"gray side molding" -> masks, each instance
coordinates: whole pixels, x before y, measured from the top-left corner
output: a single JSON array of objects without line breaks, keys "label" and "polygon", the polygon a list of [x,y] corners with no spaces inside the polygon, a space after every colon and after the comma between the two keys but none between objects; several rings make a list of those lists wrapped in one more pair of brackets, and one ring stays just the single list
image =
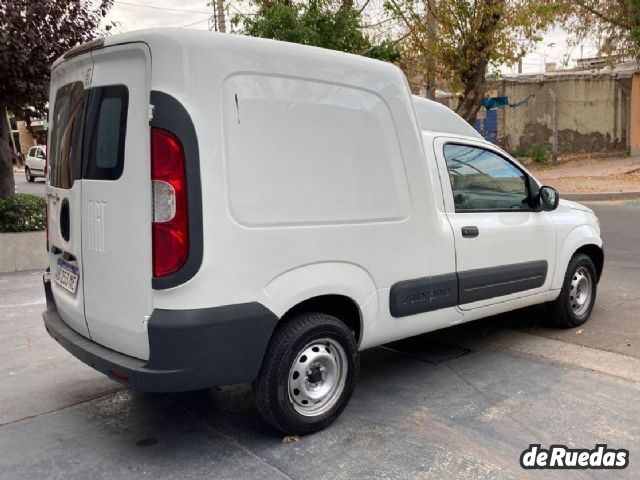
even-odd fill
[{"label": "gray side molding", "polygon": [[481,269],[471,270],[458,273],[459,283],[459,304],[466,304],[541,287],[546,279],[548,267],[547,261],[541,260]]}]

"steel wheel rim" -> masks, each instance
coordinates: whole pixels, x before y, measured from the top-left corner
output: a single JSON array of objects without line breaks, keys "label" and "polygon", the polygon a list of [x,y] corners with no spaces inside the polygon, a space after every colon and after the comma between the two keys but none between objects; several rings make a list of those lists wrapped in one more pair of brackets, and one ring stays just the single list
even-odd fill
[{"label": "steel wheel rim", "polygon": [[570,303],[573,313],[577,316],[582,316],[587,311],[591,304],[592,294],[592,278],[590,273],[586,267],[580,266],[574,273],[571,281],[570,296]]},{"label": "steel wheel rim", "polygon": [[290,402],[295,411],[301,415],[308,417],[319,416],[329,411],[337,402],[345,388],[348,368],[346,350],[336,341],[329,338],[322,338],[309,343],[297,354],[288,376],[288,393]]}]

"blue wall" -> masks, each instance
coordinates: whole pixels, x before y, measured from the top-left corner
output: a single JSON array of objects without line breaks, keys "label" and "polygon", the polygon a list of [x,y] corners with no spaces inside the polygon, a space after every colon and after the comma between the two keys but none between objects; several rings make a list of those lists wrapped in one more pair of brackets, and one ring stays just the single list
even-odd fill
[{"label": "blue wall", "polygon": [[477,119],[474,123],[473,127],[488,141],[495,144],[497,142],[498,122],[498,109],[492,109],[490,110],[486,110],[486,114],[484,119]]}]

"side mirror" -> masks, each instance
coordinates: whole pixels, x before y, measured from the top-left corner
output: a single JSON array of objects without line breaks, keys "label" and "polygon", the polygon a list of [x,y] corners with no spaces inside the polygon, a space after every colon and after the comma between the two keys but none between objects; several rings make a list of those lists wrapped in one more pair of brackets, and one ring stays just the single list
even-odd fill
[{"label": "side mirror", "polygon": [[538,198],[538,203],[541,210],[546,211],[550,211],[555,210],[558,206],[560,198],[559,193],[554,188],[547,186],[542,186],[539,191]]}]

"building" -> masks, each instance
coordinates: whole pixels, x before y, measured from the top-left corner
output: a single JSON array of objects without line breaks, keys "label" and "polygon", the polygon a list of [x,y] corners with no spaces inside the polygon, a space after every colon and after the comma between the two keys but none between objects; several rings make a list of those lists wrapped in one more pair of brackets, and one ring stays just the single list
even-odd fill
[{"label": "building", "polygon": [[46,121],[42,120],[31,120],[31,129],[27,128],[26,122],[22,121],[17,121],[15,131],[13,129],[14,137],[17,137],[17,141],[16,148],[24,155],[26,155],[30,148],[35,145],[42,144],[46,144],[47,134]]},{"label": "building", "polygon": [[[603,152],[640,154],[640,68],[636,62],[627,62],[612,67],[584,70],[560,70],[548,71],[543,74],[523,74],[505,77],[491,82],[492,97],[506,98],[506,106],[495,109],[496,124],[495,141],[509,151],[524,150],[539,142],[549,142],[553,153],[580,152],[588,153]],[[489,116],[490,109],[483,116]]]}]

